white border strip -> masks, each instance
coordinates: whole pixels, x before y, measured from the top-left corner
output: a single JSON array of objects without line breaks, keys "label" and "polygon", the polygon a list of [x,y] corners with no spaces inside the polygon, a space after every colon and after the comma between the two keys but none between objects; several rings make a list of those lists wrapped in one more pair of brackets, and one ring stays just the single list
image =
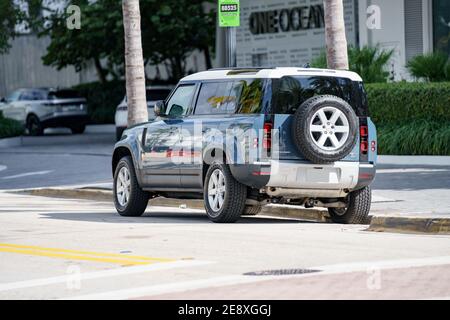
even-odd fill
[{"label": "white border strip", "polygon": [[[214,262],[208,261],[190,261],[180,260],[182,261],[168,262],[163,262],[155,263],[150,265],[127,267],[112,269],[103,271],[84,273],[80,273],[79,278],[81,281],[86,280],[95,279],[118,276],[154,271],[166,270],[170,269],[179,268],[199,266],[210,264]],[[68,275],[46,278],[31,280],[0,284],[0,292],[11,290],[21,289],[55,284],[64,283],[73,278],[73,274]]]}]

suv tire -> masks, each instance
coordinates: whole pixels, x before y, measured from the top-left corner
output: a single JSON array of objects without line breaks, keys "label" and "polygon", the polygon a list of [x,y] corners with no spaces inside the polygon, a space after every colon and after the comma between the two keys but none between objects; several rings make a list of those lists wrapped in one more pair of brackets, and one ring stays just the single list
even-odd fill
[{"label": "suv tire", "polygon": [[367,186],[361,189],[351,192],[348,197],[348,204],[347,208],[329,208],[328,210],[331,217],[332,221],[336,223],[351,224],[362,224],[367,223],[369,213],[371,205],[371,188]]},{"label": "suv tire", "polygon": [[247,187],[235,180],[230,171],[229,167],[225,164],[218,162],[213,162],[207,171],[204,181],[204,198],[206,213],[211,221],[219,223],[229,223],[236,222],[244,211],[247,193]]},{"label": "suv tire", "polygon": [[262,206],[260,205],[246,205],[244,211],[242,215],[247,216],[254,216],[259,214],[262,210]]},{"label": "suv tire", "polygon": [[335,96],[327,95],[322,95],[311,98],[305,101],[297,110],[294,116],[292,126],[292,133],[294,142],[298,149],[304,157],[314,163],[327,163],[340,160],[347,156],[353,149],[357,141],[358,125],[358,118],[350,105],[342,99]]},{"label": "suv tire", "polygon": [[34,136],[39,136],[43,135],[44,131],[44,129],[38,117],[34,115],[29,115],[26,121],[26,127],[28,130],[29,135]]},{"label": "suv tire", "polygon": [[142,190],[138,183],[132,160],[130,156],[124,156],[119,162],[116,168],[114,176],[113,192],[114,198],[114,203],[117,210],[120,215],[130,217],[141,216],[145,211],[150,197],[149,193]]}]

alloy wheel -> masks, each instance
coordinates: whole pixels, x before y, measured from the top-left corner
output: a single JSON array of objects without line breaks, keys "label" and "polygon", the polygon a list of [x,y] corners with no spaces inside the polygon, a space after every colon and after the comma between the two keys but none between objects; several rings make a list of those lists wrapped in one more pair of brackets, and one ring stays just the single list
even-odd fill
[{"label": "alloy wheel", "polygon": [[225,198],[226,190],[225,179],[224,175],[220,169],[217,169],[212,172],[208,184],[208,199],[209,205],[213,212],[219,212],[223,205]]},{"label": "alloy wheel", "polygon": [[131,191],[131,182],[130,173],[127,167],[122,167],[119,172],[116,183],[116,194],[117,200],[120,205],[120,206],[125,207],[127,204],[129,200]]},{"label": "alloy wheel", "polygon": [[345,114],[340,110],[334,107],[322,107],[313,116],[310,123],[310,135],[315,145],[324,150],[331,151],[337,150],[344,145],[348,138],[350,129],[349,122]]}]

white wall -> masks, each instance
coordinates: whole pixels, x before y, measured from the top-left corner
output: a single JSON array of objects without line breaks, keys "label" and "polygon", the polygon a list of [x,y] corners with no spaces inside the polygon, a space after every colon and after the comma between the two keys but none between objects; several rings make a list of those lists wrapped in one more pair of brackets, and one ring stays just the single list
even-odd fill
[{"label": "white wall", "polygon": [[[360,46],[368,45],[372,47],[378,45],[384,49],[394,50],[394,55],[390,63],[389,69],[395,73],[395,80],[409,79],[409,76],[405,67],[406,62],[405,47],[405,38],[404,13],[403,0],[361,0],[359,6],[359,20],[360,42]],[[369,29],[366,24],[368,16],[366,9],[371,5],[376,5],[380,7],[381,11],[381,29]]]},{"label": "white wall", "polygon": [[[405,21],[405,0],[359,0],[359,24],[360,46],[368,45],[373,46],[380,45],[381,48],[388,49],[394,49],[394,55],[389,66],[389,71],[393,71],[395,76],[395,81],[406,80],[412,80],[405,66],[407,62],[406,56]],[[423,48],[422,53],[427,53],[433,51],[432,40],[432,17],[431,4],[432,0],[422,0],[422,21],[416,21],[421,25],[417,27],[422,28]],[[377,5],[381,10],[381,29],[368,29],[366,24],[368,16],[366,10],[371,5]]]}]

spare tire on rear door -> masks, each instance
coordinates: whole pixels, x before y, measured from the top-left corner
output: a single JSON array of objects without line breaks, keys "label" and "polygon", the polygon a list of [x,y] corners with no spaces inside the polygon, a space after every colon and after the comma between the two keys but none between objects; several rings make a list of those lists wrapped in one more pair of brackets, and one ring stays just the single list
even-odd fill
[{"label": "spare tire on rear door", "polygon": [[326,163],[340,160],[347,156],[353,149],[357,141],[358,123],[358,118],[350,105],[345,101],[339,97],[327,95],[313,97],[305,101],[297,110],[293,118],[292,129],[293,139],[296,146],[303,156],[314,163]]}]

